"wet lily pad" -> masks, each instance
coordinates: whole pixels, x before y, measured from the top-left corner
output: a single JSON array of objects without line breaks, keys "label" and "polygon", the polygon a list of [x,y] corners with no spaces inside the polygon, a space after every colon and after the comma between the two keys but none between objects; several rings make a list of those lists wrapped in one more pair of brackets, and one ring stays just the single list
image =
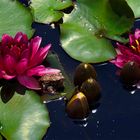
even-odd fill
[{"label": "wet lily pad", "polygon": [[62,46],[67,53],[72,57],[77,60],[85,62],[89,62],[94,63],[106,61],[111,59],[115,57],[116,54],[114,48],[113,49],[111,42],[106,38],[115,39],[120,41],[124,41],[121,37],[120,35],[130,29],[132,25],[134,20],[134,16],[132,11],[125,1],[118,0],[117,2],[114,0],[107,0],[109,1],[103,0],[98,1],[96,0],[78,0],[75,7],[76,7],[71,14],[67,15],[64,16],[64,23],[60,26],[61,30],[61,38]]},{"label": "wet lily pad", "polygon": [[4,136],[6,139],[11,140],[40,140],[45,134],[47,130],[47,129],[50,125],[49,117],[48,114],[47,110],[45,106],[41,101],[39,96],[35,93],[32,91],[26,91],[26,94],[24,95],[20,95],[16,93],[14,95],[12,99],[8,102],[6,104],[2,102],[1,98],[0,101],[0,125],[1,129],[0,130],[0,134]]},{"label": "wet lily pad", "polygon": [[64,15],[62,10],[67,9],[69,7],[73,6],[73,4],[72,0],[31,0],[31,4],[30,6],[36,22],[47,23],[56,22],[62,18],[63,16]]},{"label": "wet lily pad", "polygon": [[139,18],[140,16],[140,1],[138,0],[126,0],[129,5],[132,9],[134,13],[135,17],[135,18]]},{"label": "wet lily pad", "polygon": [[0,4],[0,20],[1,18],[0,27],[0,36],[2,36],[2,34],[6,33],[13,36],[18,32],[21,31],[25,33],[30,37],[33,35],[33,31],[31,27],[31,25],[33,21],[31,13],[29,9],[27,8],[22,4],[16,0],[2,0]]},{"label": "wet lily pad", "polygon": [[2,140],[2,136],[0,134],[0,140]]}]

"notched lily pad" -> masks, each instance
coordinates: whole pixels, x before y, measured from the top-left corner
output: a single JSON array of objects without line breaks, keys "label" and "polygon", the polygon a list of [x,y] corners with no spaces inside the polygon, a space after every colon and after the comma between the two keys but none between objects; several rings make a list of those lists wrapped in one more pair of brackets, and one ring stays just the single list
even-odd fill
[{"label": "notched lily pad", "polygon": [[63,17],[64,13],[63,15],[63,10],[67,9],[68,8],[73,6],[73,4],[72,0],[31,0],[31,2],[30,6],[36,22],[47,23],[56,22],[60,20]]},{"label": "notched lily pad", "polygon": [[2,127],[2,129],[0,129],[0,134],[4,136],[6,139],[11,140],[41,140],[42,138],[45,134],[47,130],[47,129],[50,125],[49,117],[48,114],[47,110],[45,106],[41,101],[39,96],[35,93],[32,91],[26,91],[26,94],[24,95],[20,95],[16,93],[14,95],[12,99],[8,102],[6,104],[2,102],[1,98],[0,101],[0,123]]},{"label": "notched lily pad", "polygon": [[[124,3],[120,0],[114,3],[117,4],[117,7],[113,4],[115,0],[107,0],[109,1],[103,0],[98,1],[96,0],[77,0],[76,7],[71,14],[67,15],[66,14],[63,18],[64,22],[61,26],[60,24],[61,32],[61,40],[62,46],[67,53],[73,58],[80,61],[85,62],[92,63],[103,62],[112,59],[116,56],[116,53],[111,43],[107,38],[114,39],[115,39],[121,42],[125,41],[125,39],[120,36],[123,33],[127,31],[131,28],[132,25],[134,20],[134,16],[132,11],[125,1]],[[122,7],[126,10],[121,10],[121,12],[119,11]]]},{"label": "notched lily pad", "polygon": [[20,31],[26,33],[30,38],[33,34],[33,31],[31,27],[31,25],[33,21],[31,13],[29,9],[22,4],[16,0],[2,0],[0,4],[0,17],[1,21],[0,24],[0,36],[5,33],[9,34],[13,36],[18,32]]}]

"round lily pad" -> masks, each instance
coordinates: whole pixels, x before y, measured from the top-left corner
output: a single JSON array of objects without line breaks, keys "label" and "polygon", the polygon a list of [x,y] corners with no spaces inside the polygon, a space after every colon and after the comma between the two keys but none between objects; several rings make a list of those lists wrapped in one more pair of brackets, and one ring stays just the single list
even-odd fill
[{"label": "round lily pad", "polygon": [[41,140],[43,136],[44,136],[46,132],[48,127],[50,126],[50,122],[47,109],[46,108],[44,104],[42,103],[40,98],[35,92],[31,91],[26,91],[25,95],[22,95],[15,93],[12,99],[8,102],[6,104],[2,102],[1,98],[0,101],[0,125],[1,129],[0,130],[0,134],[4,136],[6,139],[11,140]]},{"label": "round lily pad", "polygon": [[[111,42],[108,38],[112,39],[116,39],[120,41],[125,41],[119,36],[123,33],[127,31],[131,28],[132,25],[134,20],[134,16],[132,11],[131,9],[125,1],[118,0],[117,2],[114,0],[107,0],[109,1],[103,0],[98,1],[96,0],[77,0],[77,2],[75,8],[72,12],[71,14],[67,15],[64,16],[64,22],[61,26],[60,24],[61,32],[61,41],[63,49],[73,58],[80,61],[85,62],[92,63],[103,62],[112,59],[116,56],[116,53],[114,48],[111,43]],[[116,3],[117,7],[114,7]]]},{"label": "round lily pad", "polygon": [[13,36],[18,32],[20,31],[26,33],[30,38],[33,34],[33,31],[31,25],[33,21],[33,20],[30,10],[22,4],[16,0],[1,0],[0,7],[0,20],[1,18],[0,27],[0,36],[2,36],[2,34],[6,34],[5,33]]},{"label": "round lily pad", "polygon": [[59,20],[63,17],[64,13],[63,15],[63,10],[68,8],[69,7],[73,6],[73,4],[72,0],[31,0],[31,4],[30,6],[36,22],[47,23],[55,22]]}]

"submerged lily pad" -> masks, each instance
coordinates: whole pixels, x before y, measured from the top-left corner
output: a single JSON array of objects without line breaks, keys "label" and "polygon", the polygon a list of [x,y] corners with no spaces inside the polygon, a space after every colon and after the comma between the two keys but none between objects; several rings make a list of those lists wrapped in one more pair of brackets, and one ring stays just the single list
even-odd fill
[{"label": "submerged lily pad", "polygon": [[[114,0],[107,0],[109,1],[103,0],[98,1],[96,0],[77,0],[76,7],[71,14],[67,15],[64,16],[64,23],[60,26],[61,30],[61,38],[62,46],[67,53],[72,57],[77,60],[85,62],[90,62],[92,63],[101,62],[114,58],[116,54],[114,48],[113,49],[111,42],[106,38],[115,39],[116,39],[120,41],[125,41],[121,39],[120,34],[124,33],[130,29],[132,25],[134,20],[134,16],[132,11],[125,1],[117,0],[117,2]],[[117,7],[114,7],[116,3]]]},{"label": "submerged lily pad", "polygon": [[1,98],[0,101],[0,127],[3,129],[0,129],[0,134],[4,136],[6,139],[11,140],[40,140],[45,134],[47,130],[47,129],[50,125],[49,117],[48,114],[47,110],[45,106],[41,101],[37,94],[32,91],[26,91],[26,94],[24,95],[20,95],[16,93],[15,93],[12,99],[7,103],[6,104],[2,102]]},{"label": "submerged lily pad", "polygon": [[139,18],[140,16],[140,1],[138,0],[126,0],[129,5],[132,9],[134,13],[135,17],[135,18]]},{"label": "submerged lily pad", "polygon": [[64,15],[62,10],[67,9],[69,7],[73,6],[73,4],[72,0],[31,0],[31,4],[30,6],[36,22],[47,23],[56,22],[62,18],[63,16]]},{"label": "submerged lily pad", "polygon": [[5,33],[9,34],[13,36],[18,32],[20,31],[26,33],[30,38],[33,34],[33,31],[31,27],[31,25],[33,21],[31,13],[28,8],[27,8],[19,2],[16,0],[1,0],[0,7],[0,21],[1,19],[0,26],[0,36]]}]

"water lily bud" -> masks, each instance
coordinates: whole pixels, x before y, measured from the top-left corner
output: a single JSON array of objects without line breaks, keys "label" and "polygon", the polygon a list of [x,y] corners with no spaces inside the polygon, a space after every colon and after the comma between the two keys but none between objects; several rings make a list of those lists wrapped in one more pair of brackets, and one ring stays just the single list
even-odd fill
[{"label": "water lily bud", "polygon": [[75,86],[79,86],[80,87],[84,81],[91,77],[92,78],[96,79],[97,75],[95,70],[93,66],[90,64],[85,63],[81,63],[81,64],[77,66],[74,77],[74,82]]},{"label": "water lily bud", "polygon": [[139,65],[135,62],[133,61],[129,61],[131,62],[126,63],[123,67],[121,71],[120,76],[122,80],[124,83],[129,85],[136,84],[140,79],[140,69]]},{"label": "water lily bud", "polygon": [[89,107],[87,99],[83,93],[81,92],[78,93],[71,98],[71,99],[67,104],[66,108],[66,112],[67,112],[69,117],[76,119],[82,119],[88,116],[89,112]]},{"label": "water lily bud", "polygon": [[89,104],[94,103],[95,103],[99,100],[101,95],[100,94],[100,87],[98,83],[95,79],[91,78],[88,79],[84,82],[83,83],[81,86],[80,90],[83,94],[84,92],[84,94],[87,98]]}]

